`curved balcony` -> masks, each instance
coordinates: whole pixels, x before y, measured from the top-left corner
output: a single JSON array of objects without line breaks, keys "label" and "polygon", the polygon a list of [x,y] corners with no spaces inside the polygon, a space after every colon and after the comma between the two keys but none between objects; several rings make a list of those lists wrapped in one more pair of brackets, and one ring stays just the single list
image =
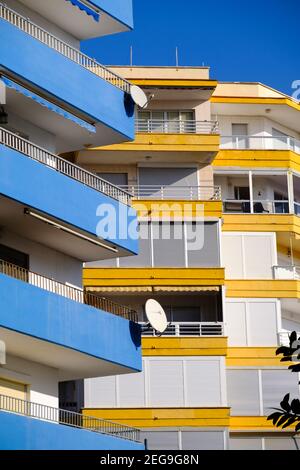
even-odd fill
[{"label": "curved balcony", "polygon": [[262,136],[240,135],[232,136],[221,136],[221,143],[220,148],[224,150],[228,149],[233,150],[286,150],[293,151],[300,154],[300,140],[289,136],[282,136],[278,137],[270,136]]},{"label": "curved balcony", "polygon": [[127,93],[130,93],[131,85],[128,81],[113,72],[93,59],[89,57],[77,49],[71,46],[23,16],[18,13],[4,4],[0,2],[0,17],[14,26],[33,37],[44,44],[58,52],[77,64],[93,73],[109,83]]}]

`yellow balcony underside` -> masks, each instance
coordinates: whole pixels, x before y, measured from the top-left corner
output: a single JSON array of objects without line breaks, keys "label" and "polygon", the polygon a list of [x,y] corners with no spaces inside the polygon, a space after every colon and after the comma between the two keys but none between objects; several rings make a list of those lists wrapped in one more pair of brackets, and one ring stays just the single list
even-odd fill
[{"label": "yellow balcony underside", "polygon": [[[230,431],[256,431],[260,432],[264,431],[269,432],[280,432],[281,436],[285,432],[289,432],[294,428],[289,427],[283,430],[277,428],[273,425],[272,421],[267,421],[267,416],[230,416]],[[273,412],[270,410],[270,414]]]},{"label": "yellow balcony underside", "polygon": [[193,218],[201,216],[213,218],[222,218],[222,201],[192,201],[187,199],[185,200],[143,200],[139,200],[133,200],[133,206],[137,211],[138,217],[143,218],[163,219],[165,218],[173,220],[173,219],[182,220],[185,218]]},{"label": "yellow balcony underside", "polygon": [[142,338],[142,346],[143,356],[226,356],[227,352],[227,337],[193,337],[169,338],[161,337],[159,338],[147,337]]},{"label": "yellow balcony underside", "polygon": [[269,104],[272,105],[285,105],[298,111],[300,111],[300,104],[291,99],[286,97],[282,98],[260,97],[234,97],[226,96],[228,97],[218,96],[212,96],[210,100],[212,104],[213,103],[228,103],[235,104],[233,103],[242,104],[261,104],[265,105]]},{"label": "yellow balcony underside", "polygon": [[286,150],[220,150],[213,161],[213,167],[223,167],[256,168],[278,168],[290,170],[294,170],[300,172],[300,155],[292,151]]},{"label": "yellow balcony underside", "polygon": [[85,287],[110,286],[200,286],[220,286],[224,284],[224,268],[85,268],[83,274],[83,282]]},{"label": "yellow balcony underside", "polygon": [[278,346],[272,347],[228,347],[227,351],[226,364],[227,367],[260,367],[264,366],[277,367],[282,367],[286,368],[291,364],[286,362],[280,362],[281,356],[276,356],[276,350]]},{"label": "yellow balcony underside", "polygon": [[300,237],[300,217],[289,214],[223,214],[224,223],[222,229],[223,231],[256,232],[292,232],[298,237]]},{"label": "yellow balcony underside", "polygon": [[233,298],[300,298],[300,281],[298,280],[248,280],[225,280],[226,292],[226,297]]},{"label": "yellow balcony underside", "polygon": [[97,417],[127,425],[139,428],[180,427],[225,427],[229,426],[229,419],[230,408],[221,407],[219,408],[144,408],[106,409],[83,409],[83,415]]},{"label": "yellow balcony underside", "polygon": [[134,141],[95,148],[91,150],[104,151],[124,151],[157,152],[213,152],[214,154],[218,152],[220,143],[220,136],[213,134],[168,134],[141,133],[137,134]]},{"label": "yellow balcony underside", "polygon": [[154,87],[152,86],[159,87],[172,87],[203,88],[201,87],[210,88],[216,88],[218,82],[215,80],[208,80],[204,79],[200,80],[192,79],[173,79],[170,78],[166,79],[130,79],[130,82],[136,85],[143,87]]}]

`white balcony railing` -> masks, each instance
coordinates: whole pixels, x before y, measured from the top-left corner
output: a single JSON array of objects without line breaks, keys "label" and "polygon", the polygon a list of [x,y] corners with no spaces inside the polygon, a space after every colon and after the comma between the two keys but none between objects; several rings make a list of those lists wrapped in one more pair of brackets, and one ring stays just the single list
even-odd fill
[{"label": "white balcony railing", "polygon": [[55,170],[92,188],[130,206],[132,196],[122,189],[102,179],[96,175],[76,165],[71,163],[60,157],[49,152],[21,137],[5,129],[0,128],[0,143],[21,153]]},{"label": "white balcony railing", "polygon": [[136,119],[136,133],[147,133],[170,134],[219,134],[219,126],[217,121],[198,121],[192,120],[182,121],[147,119]]},{"label": "white balcony railing", "polygon": [[221,186],[193,186],[149,185],[132,185],[130,186],[120,186],[120,188],[131,194],[132,197],[136,199],[181,200],[221,200]]},{"label": "white balcony railing", "polygon": [[90,416],[87,416],[74,412],[56,408],[41,404],[4,395],[0,395],[0,411],[3,411],[20,415],[39,420],[52,422],[59,425],[82,429],[87,431],[113,436],[111,437],[124,439],[136,442],[140,442],[140,432],[138,429],[121,424]]},{"label": "white balcony railing", "polygon": [[[290,344],[289,337],[291,333],[291,331],[282,331],[278,333],[278,337],[279,345],[283,346],[287,346],[287,348]],[[297,336],[299,339],[300,335],[300,332],[297,332]]]},{"label": "white balcony railing", "polygon": [[283,265],[279,265],[277,266],[273,266],[273,275],[274,279],[283,279],[296,280],[300,280],[300,266],[290,265],[292,266]]},{"label": "white balcony railing", "polygon": [[137,312],[129,307],[123,306],[114,302],[109,299],[90,293],[82,289],[71,286],[28,270],[0,259],[0,273],[16,279],[52,293],[62,296],[79,303],[88,305],[97,309],[105,311],[132,321],[137,322]]},{"label": "white balcony railing", "polygon": [[2,3],[0,3],[0,17],[13,25],[66,57],[81,66],[118,88],[129,94],[131,90],[131,84],[126,80],[99,63],[68,44],[42,28],[28,19]]},{"label": "white balcony railing", "polygon": [[[173,336],[177,337],[186,336],[194,336],[198,337],[205,336],[224,336],[224,326],[222,322],[171,322],[166,330],[162,336]],[[142,335],[147,336],[156,336],[155,332],[152,328],[148,328],[147,323],[142,323]]]},{"label": "white balcony railing", "polygon": [[225,199],[223,202],[224,212],[227,213],[244,213],[267,214],[290,214],[289,204],[289,200],[273,200],[269,199],[261,200],[263,199],[250,201],[250,200]]},{"label": "white balcony railing", "polygon": [[288,136],[277,137],[273,136],[248,136],[242,135],[238,136],[229,136],[221,136],[221,142],[220,149],[233,149],[248,150],[246,149],[255,150],[290,150],[300,154],[300,141],[292,137]]}]

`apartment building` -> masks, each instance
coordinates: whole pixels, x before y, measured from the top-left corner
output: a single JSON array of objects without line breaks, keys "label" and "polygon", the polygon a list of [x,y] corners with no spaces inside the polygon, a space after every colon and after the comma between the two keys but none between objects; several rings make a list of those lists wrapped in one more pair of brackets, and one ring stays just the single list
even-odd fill
[{"label": "apartment building", "polygon": [[[277,91],[259,83],[219,83],[211,79],[208,68],[138,67],[113,67],[114,71],[145,90],[150,100],[148,108],[137,112],[135,141],[83,150],[74,156],[76,162],[133,195],[141,230],[140,251],[138,256],[87,263],[84,272],[84,285],[88,292],[107,296],[136,310],[142,325],[143,373],[89,379],[84,382],[84,414],[103,417],[141,428],[150,449],[296,449],[290,429],[278,432],[266,418],[288,392],[295,396],[299,395],[298,376],[290,373],[275,354],[277,346],[287,342],[290,330],[299,330],[299,210],[299,103]],[[148,298],[155,298],[164,306],[170,324],[165,333],[159,338],[146,324],[144,305]],[[203,241],[195,247],[191,241],[196,233]],[[163,237],[164,226],[169,226],[169,237]]]},{"label": "apartment building", "polygon": [[[138,253],[138,241],[127,235],[129,224],[135,224],[137,214],[131,207],[131,199],[127,192],[105,181],[69,160],[59,157],[89,145],[117,144],[134,138],[134,117],[130,83],[80,52],[80,40],[132,29],[132,0],[115,1],[59,0],[7,0],[5,4],[0,3],[0,154],[0,450],[33,450],[142,449],[139,433],[135,428],[93,417],[85,417],[71,410],[72,404],[66,402],[72,381],[88,378],[137,373],[142,370],[140,329],[135,312],[112,301],[84,291],[82,285],[82,262],[134,255]],[[97,229],[100,218],[97,214],[102,205],[111,207],[117,216],[125,214],[124,222],[114,237]]]}]

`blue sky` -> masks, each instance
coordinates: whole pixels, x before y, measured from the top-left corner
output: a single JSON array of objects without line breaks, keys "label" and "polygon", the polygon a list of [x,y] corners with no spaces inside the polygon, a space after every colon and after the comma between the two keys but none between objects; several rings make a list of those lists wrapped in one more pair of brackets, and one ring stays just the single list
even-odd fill
[{"label": "blue sky", "polygon": [[294,80],[300,80],[300,43],[299,36],[300,14],[300,0],[216,0],[211,2],[200,0],[134,0],[135,31],[87,41],[83,45],[82,49],[88,54],[104,64],[128,65],[130,58],[130,46],[133,45],[133,65],[175,65],[175,47],[179,47],[179,65],[209,65],[211,69],[211,77],[223,81],[260,81],[289,94],[293,92],[291,85]]}]

